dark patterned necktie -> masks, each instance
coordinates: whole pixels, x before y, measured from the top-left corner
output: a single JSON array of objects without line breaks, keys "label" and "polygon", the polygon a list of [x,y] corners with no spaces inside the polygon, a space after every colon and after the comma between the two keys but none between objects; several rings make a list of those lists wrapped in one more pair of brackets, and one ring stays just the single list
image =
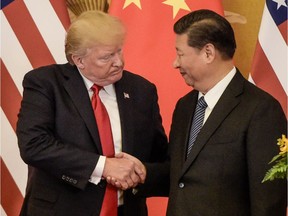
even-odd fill
[{"label": "dark patterned necktie", "polygon": [[187,151],[187,156],[188,156],[190,152],[198,134],[203,125],[205,110],[207,108],[207,104],[205,101],[204,96],[203,96],[201,97],[200,97],[197,103],[196,109],[194,115],[192,125],[191,127],[189,141]]}]

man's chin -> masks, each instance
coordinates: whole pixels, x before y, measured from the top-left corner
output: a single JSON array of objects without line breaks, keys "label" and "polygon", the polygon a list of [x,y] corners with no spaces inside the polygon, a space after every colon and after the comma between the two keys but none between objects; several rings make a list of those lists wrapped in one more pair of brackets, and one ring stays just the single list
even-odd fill
[{"label": "man's chin", "polygon": [[194,87],[193,82],[192,84],[191,80],[185,78],[185,76],[183,76],[183,78],[185,82],[188,86]]},{"label": "man's chin", "polygon": [[112,75],[112,78],[114,82],[113,83],[117,82],[118,81],[122,78],[123,74],[123,70],[120,72],[116,73]]}]

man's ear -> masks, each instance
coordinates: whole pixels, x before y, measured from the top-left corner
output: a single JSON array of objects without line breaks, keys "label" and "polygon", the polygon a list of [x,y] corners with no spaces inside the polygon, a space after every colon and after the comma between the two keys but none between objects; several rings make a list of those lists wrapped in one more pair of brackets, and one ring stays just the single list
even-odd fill
[{"label": "man's ear", "polygon": [[79,56],[77,55],[72,55],[71,57],[74,63],[77,67],[77,68],[82,69],[84,69],[83,59]]},{"label": "man's ear", "polygon": [[205,54],[206,59],[209,63],[213,61],[215,58],[216,53],[215,46],[213,44],[209,43],[205,45],[203,49],[203,50]]}]

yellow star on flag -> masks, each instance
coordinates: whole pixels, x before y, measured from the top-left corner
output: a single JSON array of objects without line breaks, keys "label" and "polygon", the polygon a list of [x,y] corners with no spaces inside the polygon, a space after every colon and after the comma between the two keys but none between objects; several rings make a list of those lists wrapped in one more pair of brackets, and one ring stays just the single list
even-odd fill
[{"label": "yellow star on flag", "polygon": [[161,3],[168,5],[169,5],[173,7],[173,18],[175,18],[180,9],[187,10],[187,11],[191,11],[187,4],[186,4],[185,0],[166,0],[166,1]]},{"label": "yellow star on flag", "polygon": [[124,9],[128,6],[133,3],[140,9],[142,9],[140,0],[125,0],[125,2],[123,8]]}]

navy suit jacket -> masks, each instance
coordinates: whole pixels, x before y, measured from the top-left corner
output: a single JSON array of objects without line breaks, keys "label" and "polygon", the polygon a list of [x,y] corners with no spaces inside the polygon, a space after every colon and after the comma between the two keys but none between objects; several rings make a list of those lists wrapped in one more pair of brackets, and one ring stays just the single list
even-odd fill
[{"label": "navy suit jacket", "polygon": [[[97,185],[93,184],[88,181],[96,165],[102,150],[96,123],[88,93],[82,78],[76,67],[69,64],[63,65],[52,65],[39,68],[26,74],[23,83],[24,91],[17,126],[17,134],[21,157],[29,166],[29,173],[26,194],[21,215],[38,216],[61,216],[65,215],[78,216],[99,215],[107,182],[102,181]],[[122,150],[136,157],[145,163],[150,174],[162,172],[169,172],[161,164],[159,168],[150,165],[163,161],[166,157],[167,141],[162,124],[162,120],[159,111],[157,91],[155,86],[140,76],[124,71],[123,76],[115,85],[122,132]],[[144,197],[134,195],[130,190],[124,192],[125,215],[147,215],[146,201]],[[145,182],[149,185],[152,177]],[[152,189],[154,184],[150,184]]]},{"label": "navy suit jacket", "polygon": [[169,140],[171,159],[170,191],[167,215],[172,216],[254,216],[269,216],[273,215],[282,216],[286,215],[286,180],[277,180],[273,182],[261,183],[266,171],[272,166],[267,164],[279,151],[276,140],[287,133],[287,123],[285,115],[278,101],[246,80],[237,69],[236,74],[220,98],[200,132],[187,159],[185,160],[190,128],[198,97],[198,91],[194,90],[179,100],[174,111]]}]

